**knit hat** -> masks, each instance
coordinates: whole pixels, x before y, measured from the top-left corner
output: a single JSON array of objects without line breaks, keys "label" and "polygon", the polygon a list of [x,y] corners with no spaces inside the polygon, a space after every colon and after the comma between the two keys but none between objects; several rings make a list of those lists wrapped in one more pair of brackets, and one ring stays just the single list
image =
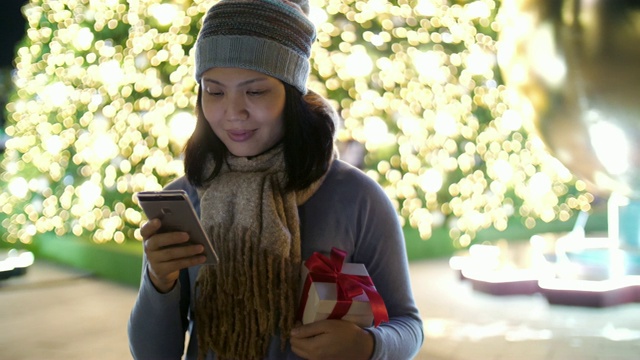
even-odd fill
[{"label": "knit hat", "polygon": [[213,67],[236,67],[257,71],[276,78],[297,88],[301,93],[306,94],[306,84],[310,69],[309,59],[312,45],[316,38],[315,26],[307,17],[309,8],[308,0],[222,0],[209,9],[206,15],[195,46],[195,77],[199,83],[203,73]]}]

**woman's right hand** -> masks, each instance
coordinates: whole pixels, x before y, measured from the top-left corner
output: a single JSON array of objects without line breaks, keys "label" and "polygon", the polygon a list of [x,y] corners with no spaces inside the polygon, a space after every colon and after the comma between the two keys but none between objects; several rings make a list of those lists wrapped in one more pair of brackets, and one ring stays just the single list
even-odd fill
[{"label": "woman's right hand", "polygon": [[167,293],[174,287],[179,275],[181,269],[200,264],[205,262],[204,247],[198,244],[187,244],[190,236],[185,232],[177,232],[157,233],[161,226],[161,221],[158,219],[152,219],[142,226],[141,233],[143,238],[144,248],[148,264],[148,270],[150,279],[157,290],[162,293]]}]

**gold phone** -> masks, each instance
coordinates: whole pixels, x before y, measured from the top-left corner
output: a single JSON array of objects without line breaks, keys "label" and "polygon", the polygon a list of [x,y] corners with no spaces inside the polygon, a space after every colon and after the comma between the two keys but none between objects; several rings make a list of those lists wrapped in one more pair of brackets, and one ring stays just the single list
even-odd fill
[{"label": "gold phone", "polygon": [[205,264],[214,264],[219,260],[211,242],[206,234],[196,213],[185,191],[181,190],[164,190],[160,191],[143,191],[135,194],[141,207],[145,213],[148,219],[159,218],[162,224],[159,233],[174,232],[185,232],[189,234],[190,242],[200,244],[204,246],[204,253],[207,259]]}]

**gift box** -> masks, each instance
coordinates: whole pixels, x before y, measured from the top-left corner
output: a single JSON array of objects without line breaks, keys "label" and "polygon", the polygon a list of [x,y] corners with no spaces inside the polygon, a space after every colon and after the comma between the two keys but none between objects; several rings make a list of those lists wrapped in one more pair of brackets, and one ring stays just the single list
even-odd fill
[{"label": "gift box", "polygon": [[301,272],[302,284],[302,291],[298,317],[304,324],[326,319],[341,319],[350,321],[362,327],[377,326],[382,322],[388,322],[388,316],[384,302],[378,293],[364,265],[352,263],[343,263],[346,256],[344,251],[334,248],[331,252],[331,256],[327,257],[319,253],[315,253],[303,264]]}]

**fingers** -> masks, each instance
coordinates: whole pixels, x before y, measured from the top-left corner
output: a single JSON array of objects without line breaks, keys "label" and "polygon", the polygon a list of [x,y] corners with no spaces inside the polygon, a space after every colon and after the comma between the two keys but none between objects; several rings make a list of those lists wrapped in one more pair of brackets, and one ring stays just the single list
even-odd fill
[{"label": "fingers", "polygon": [[291,338],[307,338],[317,336],[322,334],[326,332],[323,325],[325,323],[321,321],[320,322],[316,322],[305,325],[301,325],[293,328],[291,334]]},{"label": "fingers", "polygon": [[144,249],[148,256],[150,253],[170,248],[186,248],[189,238],[186,233],[164,233],[154,235],[150,238],[144,241]]},{"label": "fingers", "polygon": [[204,257],[204,247],[199,244],[188,244],[189,236],[185,233],[178,232],[174,233],[169,233],[157,234],[144,241],[144,250],[148,260],[155,268],[164,263],[172,263],[170,267],[172,269],[177,267],[177,270],[195,264],[201,263],[200,259],[191,259],[193,258]]},{"label": "fingers", "polygon": [[373,351],[374,343],[373,336],[367,331],[350,322],[342,320],[322,320],[313,323],[297,327],[292,330],[290,340],[292,351],[301,357],[312,360],[319,359],[369,359]]},{"label": "fingers", "polygon": [[141,234],[144,240],[148,239],[150,237],[154,234],[160,229],[161,225],[161,223],[159,219],[152,219],[147,222],[142,226],[141,230]]},{"label": "fingers", "polygon": [[312,359],[317,358],[318,350],[322,348],[325,341],[321,335],[326,334],[322,325],[323,321],[319,322],[316,322],[305,325],[298,326],[292,329],[290,341],[293,352],[299,356],[306,359]]},{"label": "fingers", "polygon": [[157,233],[161,227],[161,221],[158,219],[152,219],[141,227],[141,233],[143,237],[144,245],[146,252],[154,251],[165,247],[183,244],[189,240],[188,234],[184,232]]},{"label": "fingers", "polygon": [[179,270],[192,266],[204,263],[206,259],[203,246],[199,244],[190,244],[188,234],[184,232],[178,232],[158,233],[161,226],[161,221],[157,219],[153,219],[146,223],[141,229],[141,233],[143,236],[144,251],[147,259],[149,274],[154,285],[159,291],[164,292],[171,290],[175,284],[179,275]]},{"label": "fingers", "polygon": [[[170,291],[174,286],[179,276],[179,270],[204,263],[207,257],[202,254],[203,250],[202,245],[189,245],[187,246],[177,246],[160,248],[156,250],[144,250],[147,254],[148,269],[151,280],[158,291],[165,293]],[[161,234],[153,237],[146,242],[149,243],[165,234]]]}]

